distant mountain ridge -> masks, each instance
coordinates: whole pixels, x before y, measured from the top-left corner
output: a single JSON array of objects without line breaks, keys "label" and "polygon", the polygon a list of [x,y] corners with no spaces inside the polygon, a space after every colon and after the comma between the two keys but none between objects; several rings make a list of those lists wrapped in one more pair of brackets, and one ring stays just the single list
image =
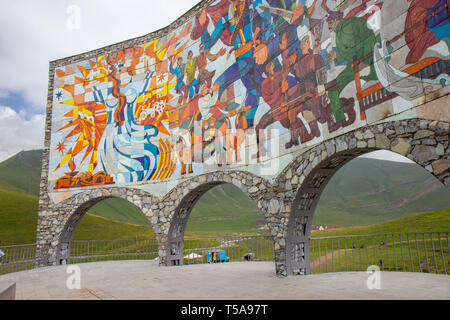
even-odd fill
[{"label": "distant mountain ridge", "polygon": [[432,175],[415,163],[404,163],[365,158],[356,158],[340,169],[329,182],[323,193],[315,214],[314,224],[336,225],[343,226],[365,225],[382,222],[386,216],[393,218],[399,218],[415,213],[433,211],[450,208],[450,191],[446,188]]},{"label": "distant mountain ridge", "polygon": [[[312,224],[321,225],[356,226],[382,222],[420,212],[433,211],[450,208],[450,191],[445,188],[430,174],[416,164],[387,161],[361,157],[353,160],[338,171],[328,184],[321,198]],[[233,232],[251,228],[258,229],[264,221],[263,216],[256,204],[236,187],[232,185],[221,185],[206,193],[195,206],[188,223],[187,231],[212,232],[220,230]],[[39,190],[42,150],[23,151],[0,163],[0,190],[38,196]],[[137,207],[125,201],[117,199],[108,199],[89,210],[93,214],[115,220],[148,226],[149,222]]]}]

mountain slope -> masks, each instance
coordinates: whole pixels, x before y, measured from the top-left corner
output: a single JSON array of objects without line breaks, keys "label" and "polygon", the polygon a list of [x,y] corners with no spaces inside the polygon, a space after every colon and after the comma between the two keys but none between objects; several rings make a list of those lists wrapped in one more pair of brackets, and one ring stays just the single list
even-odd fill
[{"label": "mountain slope", "polygon": [[0,163],[0,188],[11,191],[22,192],[39,197],[39,188],[41,173],[42,150],[32,150],[30,151],[22,151],[10,158]]},{"label": "mountain slope", "polygon": [[[37,197],[21,193],[17,193],[0,190],[0,246],[18,244],[26,244],[35,243],[36,239],[38,201]],[[151,227],[147,226],[134,225],[100,217],[90,214],[86,214],[81,221],[75,232],[74,239],[81,240],[85,240],[89,239],[96,240],[116,239],[133,238],[137,237],[142,238],[154,238],[154,233]]]},{"label": "mountain slope", "polygon": [[150,226],[151,224],[145,215],[141,211],[139,208],[128,202],[122,199],[108,199],[103,201],[102,201],[90,209],[89,212],[98,216],[123,222],[127,222],[144,226]]},{"label": "mountain slope", "polygon": [[[312,231],[311,236],[316,237],[341,236],[346,235],[368,235],[400,233],[411,233],[434,232],[442,232],[447,233],[450,229],[450,209],[444,209],[438,211],[414,214],[409,216],[390,220],[383,222],[374,224],[367,226],[347,227],[336,229],[332,229],[320,231]],[[446,240],[443,240],[443,245],[446,246]],[[446,238],[446,234],[442,234],[442,238]]]},{"label": "mountain slope", "polygon": [[203,233],[228,233],[257,231],[264,223],[264,216],[253,201],[239,189],[233,185],[229,184],[224,184],[216,187],[205,193],[195,206],[192,211],[186,228],[186,232]]},{"label": "mountain slope", "polygon": [[34,243],[36,238],[37,215],[38,205],[38,201],[37,197],[21,193],[17,193],[0,190],[0,245],[25,244]]},{"label": "mountain slope", "polygon": [[450,208],[450,191],[441,184],[429,173],[421,167],[413,163],[404,163],[385,161],[366,158],[356,158],[340,169],[332,178],[325,189],[319,202],[313,223],[317,225],[332,225],[345,226],[366,225],[404,216],[419,212],[435,211],[441,209]]}]

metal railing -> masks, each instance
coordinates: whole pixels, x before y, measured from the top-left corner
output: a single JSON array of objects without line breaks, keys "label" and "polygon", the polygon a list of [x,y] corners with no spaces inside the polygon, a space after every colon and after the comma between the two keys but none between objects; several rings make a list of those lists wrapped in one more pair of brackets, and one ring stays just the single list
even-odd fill
[{"label": "metal railing", "polygon": [[0,246],[0,250],[4,253],[4,256],[0,258],[0,274],[3,274],[27,270],[35,268],[35,262],[36,244],[26,244],[22,245],[5,246],[1,247]]},{"label": "metal railing", "polygon": [[324,237],[311,238],[310,245],[311,273],[343,272],[356,271],[366,271],[369,266],[377,265],[383,271],[421,272],[441,274],[450,274],[450,253],[449,232],[426,232],[424,233],[402,233]]},{"label": "metal railing", "polygon": [[273,241],[271,237],[266,235],[241,235],[237,236],[228,236],[219,238],[203,239],[184,239],[184,250],[183,254],[184,258],[184,264],[199,264],[213,262],[212,256],[212,252],[223,251],[224,260],[229,262],[248,261],[274,261],[274,254]]},{"label": "metal railing", "polygon": [[[310,239],[310,266],[312,274],[336,272],[366,271],[369,266],[377,265],[383,271],[422,272],[442,274],[450,274],[450,251],[449,232],[426,232],[424,233],[402,233],[321,237],[315,237]],[[218,238],[190,239],[184,239],[184,264],[199,264],[212,262],[211,252],[223,251],[224,261],[236,262],[241,261],[275,261],[274,248],[271,236],[265,235],[239,235]],[[71,245],[71,252],[70,263],[78,263],[117,260],[150,260],[158,258],[158,248],[156,239],[121,239],[119,240],[74,240]],[[36,244],[0,247],[5,254],[0,260],[0,274],[21,271],[35,268],[35,254]]]},{"label": "metal railing", "polygon": [[71,249],[70,264],[102,261],[117,260],[151,260],[158,257],[158,245],[156,239],[137,239],[98,240],[74,240],[71,244]]}]

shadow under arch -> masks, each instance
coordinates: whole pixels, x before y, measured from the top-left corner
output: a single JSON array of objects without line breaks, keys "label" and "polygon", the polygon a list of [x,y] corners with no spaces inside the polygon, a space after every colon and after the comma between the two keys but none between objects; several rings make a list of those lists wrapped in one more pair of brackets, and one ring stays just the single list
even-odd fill
[{"label": "shadow under arch", "polygon": [[140,201],[135,202],[124,196],[120,196],[123,194],[127,195],[127,192],[111,192],[107,190],[101,190],[100,195],[95,192],[88,192],[77,195],[71,199],[71,203],[81,203],[81,205],[76,206],[71,212],[65,222],[60,234],[56,251],[56,264],[60,265],[65,264],[69,264],[70,260],[70,250],[75,232],[79,223],[88,211],[97,204],[108,199],[118,199],[130,203],[139,209],[143,215],[145,215]]},{"label": "shadow under arch", "polygon": [[[176,208],[173,216],[171,220],[167,238],[166,251],[166,266],[174,266],[183,265],[184,237],[187,224],[192,211],[196,204],[202,196],[210,190],[220,185],[229,184],[233,185],[256,203],[256,200],[247,192],[237,185],[232,182],[221,181],[215,181],[207,182],[191,190],[183,197]],[[261,213],[267,223],[267,218],[261,210]]]}]

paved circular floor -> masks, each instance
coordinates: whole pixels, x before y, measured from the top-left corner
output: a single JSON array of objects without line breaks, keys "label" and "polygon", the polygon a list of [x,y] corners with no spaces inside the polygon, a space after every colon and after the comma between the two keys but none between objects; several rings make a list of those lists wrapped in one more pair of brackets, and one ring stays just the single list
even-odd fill
[{"label": "paved circular floor", "polygon": [[16,299],[146,299],[229,300],[237,299],[241,300],[306,299],[450,299],[450,276],[418,273],[382,272],[380,280],[381,289],[368,290],[367,281],[370,275],[363,272],[337,273],[291,277],[276,277],[274,263],[258,262],[246,262],[215,264],[191,265],[179,267],[158,267],[157,261],[111,261],[79,264],[81,275],[81,290],[68,290],[66,283],[71,274],[67,272],[67,266],[48,267],[0,276],[0,281],[16,281]]}]

